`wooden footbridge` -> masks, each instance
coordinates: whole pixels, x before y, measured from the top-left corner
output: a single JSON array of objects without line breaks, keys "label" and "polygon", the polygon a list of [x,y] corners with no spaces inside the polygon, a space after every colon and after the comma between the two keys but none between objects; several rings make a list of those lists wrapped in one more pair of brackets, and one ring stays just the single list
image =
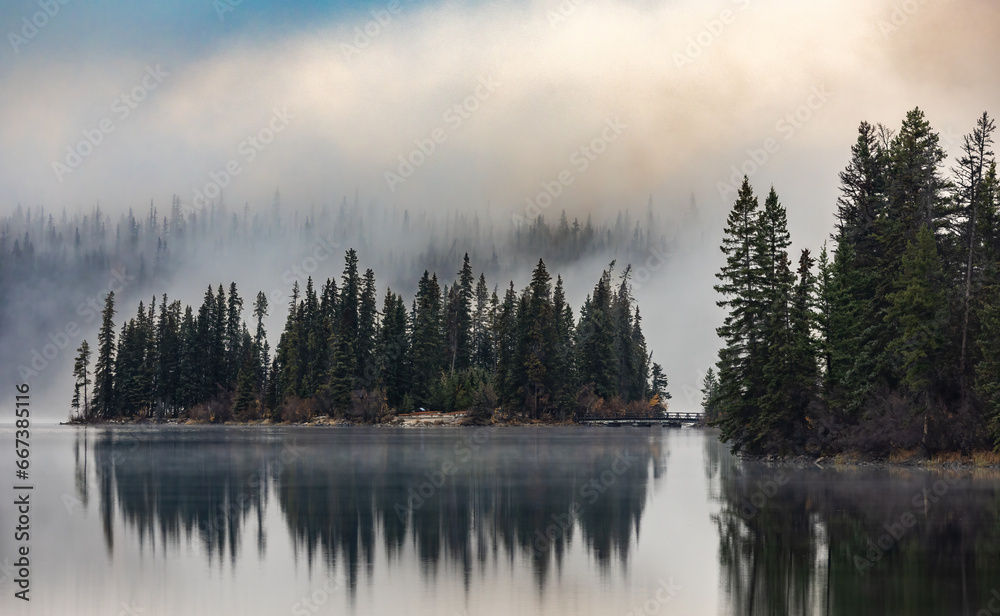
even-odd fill
[{"label": "wooden footbridge", "polygon": [[605,416],[579,416],[575,419],[578,423],[607,425],[614,426],[628,425],[633,426],[651,426],[655,424],[678,427],[684,424],[702,424],[704,416],[702,413],[666,412],[660,414],[647,416],[637,415]]}]

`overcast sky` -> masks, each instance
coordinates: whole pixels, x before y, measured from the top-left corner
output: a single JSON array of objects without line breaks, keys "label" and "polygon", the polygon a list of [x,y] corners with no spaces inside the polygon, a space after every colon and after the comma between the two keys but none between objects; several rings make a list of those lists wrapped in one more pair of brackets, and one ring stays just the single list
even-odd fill
[{"label": "overcast sky", "polygon": [[[831,221],[837,180],[860,119],[897,125],[907,109],[920,105],[941,133],[964,134],[983,110],[995,110],[999,89],[1000,3],[990,0],[903,2],[849,0],[832,3],[773,0],[626,2],[593,0],[492,3],[389,1],[351,3],[206,0],[143,1],[4,1],[0,19],[7,41],[0,54],[0,208],[8,212],[19,203],[73,211],[99,202],[109,210],[167,202],[174,192],[189,202],[212,181],[226,185],[226,202],[265,206],[278,185],[288,204],[335,202],[357,189],[368,198],[409,207],[478,208],[487,202],[516,211],[566,170],[574,181],[558,199],[558,207],[589,209],[644,205],[647,196],[685,206],[692,191],[703,205],[724,208],[720,186],[771,137],[774,142],[751,179],[764,190],[773,182],[789,208],[792,229],[812,244],[824,236]],[[235,161],[239,174],[227,182],[222,172]],[[409,177],[400,157],[416,162]],[[596,140],[599,153],[578,150]]]}]

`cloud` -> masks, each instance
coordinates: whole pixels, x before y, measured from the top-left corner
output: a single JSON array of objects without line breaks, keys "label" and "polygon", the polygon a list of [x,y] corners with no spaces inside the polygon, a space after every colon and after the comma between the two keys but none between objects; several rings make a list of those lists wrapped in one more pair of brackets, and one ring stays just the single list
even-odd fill
[{"label": "cloud", "polygon": [[[234,37],[205,55],[163,52],[162,57],[117,57],[111,52],[54,60],[39,49],[2,78],[5,97],[0,154],[5,210],[18,203],[74,208],[100,201],[113,210],[168,199],[173,192],[188,200],[232,159],[242,170],[226,189],[227,201],[265,207],[277,185],[290,203],[332,202],[357,188],[369,198],[410,207],[479,208],[487,202],[515,211],[571,164],[572,153],[599,136],[608,118],[617,118],[629,128],[603,151],[559,198],[557,207],[593,210],[611,205],[641,204],[651,192],[678,198],[682,206],[692,189],[713,200],[716,180],[745,158],[744,151],[775,132],[776,121],[802,104],[812,87],[823,84],[837,95],[760,177],[799,191],[798,178],[785,173],[803,155],[826,178],[820,195],[831,212],[837,173],[861,118],[895,124],[908,107],[924,105],[939,130],[952,123],[965,128],[996,97],[998,80],[988,57],[996,57],[998,20],[996,3],[945,1],[805,3],[782,0],[643,3],[589,0],[501,5],[437,4],[425,7],[401,0],[396,10],[373,3],[385,24],[363,14],[261,41]],[[124,119],[117,119],[112,100],[140,84],[147,66],[160,65],[170,76]],[[114,130],[60,183],[53,169],[104,118],[114,119]],[[276,108],[287,108],[296,119],[251,161],[237,151],[242,141],[264,129]],[[445,137],[404,182],[390,188],[385,177],[438,129]],[[501,84],[456,123],[448,110],[474,96],[482,78]],[[357,38],[366,28],[376,36]]]}]

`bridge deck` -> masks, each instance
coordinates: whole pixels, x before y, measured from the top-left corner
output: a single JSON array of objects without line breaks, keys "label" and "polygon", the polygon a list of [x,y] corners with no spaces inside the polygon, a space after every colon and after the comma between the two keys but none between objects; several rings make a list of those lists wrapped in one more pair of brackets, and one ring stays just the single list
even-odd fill
[{"label": "bridge deck", "polygon": [[577,421],[581,423],[669,423],[673,424],[691,422],[702,422],[704,415],[700,413],[672,413],[668,412],[657,416],[644,416],[632,415],[607,417],[599,416],[588,416],[578,417]]}]

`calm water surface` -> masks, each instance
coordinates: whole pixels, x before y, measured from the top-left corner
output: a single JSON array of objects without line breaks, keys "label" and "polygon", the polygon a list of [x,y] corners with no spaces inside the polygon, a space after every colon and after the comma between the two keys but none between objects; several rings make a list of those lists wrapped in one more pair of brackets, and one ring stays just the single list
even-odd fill
[{"label": "calm water surface", "polygon": [[[899,469],[782,468],[736,461],[709,431],[651,428],[451,429],[200,427],[90,429],[58,427],[33,432],[32,602],[15,601],[8,568],[0,571],[0,613],[57,615],[336,614],[479,615],[714,614],[988,614],[1000,593],[1000,477],[992,470],[961,474]],[[4,503],[0,559],[12,556],[12,508]],[[2,442],[13,441],[12,430],[0,430]]]}]

